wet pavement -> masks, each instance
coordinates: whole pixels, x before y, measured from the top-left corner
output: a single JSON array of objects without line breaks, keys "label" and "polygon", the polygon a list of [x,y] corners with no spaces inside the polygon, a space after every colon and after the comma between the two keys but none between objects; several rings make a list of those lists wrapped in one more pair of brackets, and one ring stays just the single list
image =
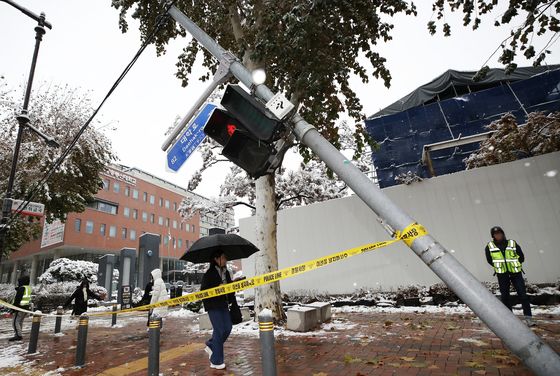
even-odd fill
[{"label": "wet pavement", "polygon": [[[471,314],[413,313],[348,313],[336,312],[330,322],[313,332],[301,334],[280,330],[275,331],[278,374],[283,375],[487,375],[532,375],[515,356],[505,349],[502,343],[481,321]],[[37,354],[27,356],[27,342],[16,345],[9,344],[4,338],[0,344],[0,353],[11,354],[21,360],[7,365],[0,361],[0,374],[7,375],[137,375],[147,375],[148,338],[146,328],[146,316],[137,316],[120,319],[116,328],[110,328],[110,317],[92,319],[88,332],[86,366],[80,369],[74,368],[77,332],[76,321],[64,325],[64,336],[54,336],[52,323],[45,322],[40,335]],[[208,357],[203,350],[205,339],[210,336],[210,331],[199,332],[195,317],[167,317],[161,335],[160,373],[164,375],[261,375],[260,346],[257,327],[253,322],[238,325],[225,345],[227,370],[222,371],[210,370]],[[535,315],[537,325],[533,330],[560,353],[560,315]],[[0,328],[9,328],[9,319],[0,319]],[[32,322],[28,318],[25,325],[28,332]],[[29,333],[24,333],[25,340],[29,339]]]}]

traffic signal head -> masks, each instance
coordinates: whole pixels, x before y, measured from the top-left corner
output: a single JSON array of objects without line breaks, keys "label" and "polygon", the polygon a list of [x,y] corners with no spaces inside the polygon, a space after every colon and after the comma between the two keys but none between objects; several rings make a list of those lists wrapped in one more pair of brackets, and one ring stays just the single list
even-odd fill
[{"label": "traffic signal head", "polygon": [[[285,126],[259,102],[237,85],[228,85],[221,102],[224,109],[215,108],[212,113],[204,128],[204,132],[218,143],[223,146],[222,154],[231,161],[245,170],[251,177],[256,178],[271,172],[280,164],[284,153],[287,149],[286,142],[282,140],[278,141],[284,132]],[[275,141],[283,145],[276,148]]]},{"label": "traffic signal head", "polygon": [[235,118],[242,123],[246,130],[255,138],[262,141],[269,142],[276,140],[283,129],[283,124],[270,113],[263,104],[259,102],[255,99],[238,85],[228,85],[222,98],[221,105]]},{"label": "traffic signal head", "polygon": [[216,108],[212,113],[204,128],[204,132],[213,139],[221,145],[225,146],[237,128],[241,128],[239,122],[234,118],[226,111]]},{"label": "traffic signal head", "polygon": [[255,140],[236,119],[231,116],[232,115],[223,109],[215,108],[204,128],[204,132],[218,143],[223,146],[222,154],[231,161],[245,170],[251,176],[255,178],[266,174],[270,165],[269,159],[275,152],[273,145],[267,143],[259,140]]}]

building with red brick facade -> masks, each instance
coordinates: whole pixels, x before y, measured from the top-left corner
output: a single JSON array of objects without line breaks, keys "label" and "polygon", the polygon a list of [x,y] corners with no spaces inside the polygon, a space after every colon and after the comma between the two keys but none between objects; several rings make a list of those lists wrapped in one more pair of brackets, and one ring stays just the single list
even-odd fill
[{"label": "building with red brick facade", "polygon": [[83,213],[69,213],[65,223],[57,222],[43,226],[42,238],[28,243],[12,254],[7,262],[3,262],[0,271],[0,282],[13,282],[23,273],[29,273],[33,283],[49,265],[52,260],[62,257],[96,262],[101,257],[106,254],[118,254],[122,248],[138,248],[138,238],[145,233],[160,234],[160,249],[161,267],[165,276],[168,271],[183,270],[183,262],[178,260],[190,245],[201,236],[208,235],[208,229],[216,227],[226,229],[234,226],[234,215],[232,209],[225,221],[218,222],[207,216],[200,218],[199,214],[184,222],[177,210],[183,198],[194,193],[136,168],[131,168],[120,165],[113,165],[102,174],[103,187],[95,196],[95,200]]}]

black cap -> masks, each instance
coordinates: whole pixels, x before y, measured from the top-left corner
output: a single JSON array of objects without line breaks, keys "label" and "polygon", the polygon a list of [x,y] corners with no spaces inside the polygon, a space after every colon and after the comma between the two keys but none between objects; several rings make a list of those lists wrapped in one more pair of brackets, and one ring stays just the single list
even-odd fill
[{"label": "black cap", "polygon": [[504,234],[504,232],[502,228],[498,226],[493,226],[495,227],[492,227],[490,232],[492,237],[497,233],[500,232],[503,234]]}]

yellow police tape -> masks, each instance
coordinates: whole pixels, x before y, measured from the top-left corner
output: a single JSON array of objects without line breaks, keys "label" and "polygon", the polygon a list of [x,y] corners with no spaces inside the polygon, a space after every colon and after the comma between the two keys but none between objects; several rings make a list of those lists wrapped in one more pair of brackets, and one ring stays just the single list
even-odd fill
[{"label": "yellow police tape", "polygon": [[[332,254],[289,267],[257,276],[252,277],[244,280],[227,284],[197,292],[192,293],[160,302],[133,308],[116,311],[92,312],[87,316],[99,316],[144,311],[155,308],[173,306],[196,301],[233,293],[244,290],[275,282],[311,271],[346,259],[361,254],[385,247],[401,240],[410,246],[415,239],[428,234],[427,230],[421,225],[414,223],[405,228],[404,230],[395,234],[395,238],[390,240],[368,244]],[[28,313],[38,315],[36,313],[19,308],[0,300],[0,304],[9,308]],[[44,316],[56,317],[61,315],[39,313],[39,315]]]}]

